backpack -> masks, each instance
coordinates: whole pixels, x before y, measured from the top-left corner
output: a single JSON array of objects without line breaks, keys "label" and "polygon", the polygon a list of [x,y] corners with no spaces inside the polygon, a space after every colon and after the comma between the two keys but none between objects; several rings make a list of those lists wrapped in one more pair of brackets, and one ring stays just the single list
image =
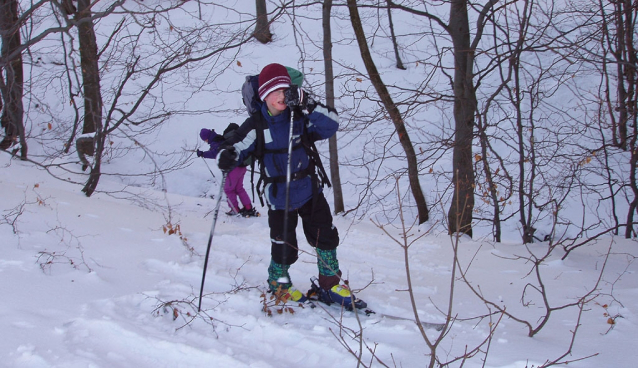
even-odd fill
[{"label": "backpack", "polygon": [[[222,135],[217,135],[216,139],[217,137],[221,142],[225,141],[231,138],[235,135],[235,131],[239,128],[239,125],[235,123],[230,123],[224,131]],[[240,166],[245,167],[249,166],[254,167],[254,162],[253,157],[254,156],[250,155],[240,164]]]},{"label": "backpack", "polygon": [[246,79],[242,87],[242,99],[245,106],[249,115],[252,115],[260,111],[261,103],[258,93],[258,75],[251,75],[246,77]]},{"label": "backpack", "polygon": [[[260,112],[263,102],[259,99],[258,90],[259,85],[258,80],[258,75],[251,75],[246,77],[244,84],[242,86],[242,99],[248,113],[252,119],[257,119],[256,124],[256,142],[255,149],[251,156],[258,160],[259,165],[260,177],[257,184],[257,192],[262,206],[264,206],[263,196],[263,189],[264,183],[282,182],[286,180],[286,176],[280,177],[267,177],[262,160],[265,153],[278,153],[277,150],[267,150],[265,147],[264,131],[267,127]],[[301,144],[306,152],[310,160],[308,167],[304,171],[296,173],[294,180],[298,180],[310,175],[313,182],[313,197],[316,198],[314,191],[321,185],[331,187],[331,185],[314,142],[307,133],[304,121],[301,137]],[[290,67],[286,67],[291,78],[292,83],[300,87],[303,82],[303,74],[299,71]],[[254,178],[254,160],[250,163],[251,169],[251,182],[253,201],[254,202],[255,191]]]}]

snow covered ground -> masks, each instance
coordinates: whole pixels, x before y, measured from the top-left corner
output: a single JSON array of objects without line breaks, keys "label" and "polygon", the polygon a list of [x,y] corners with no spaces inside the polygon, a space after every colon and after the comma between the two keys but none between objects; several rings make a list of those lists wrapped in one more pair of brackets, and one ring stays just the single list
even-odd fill
[{"label": "snow covered ground", "polygon": [[[367,213],[360,222],[351,216],[334,218],[342,239],[338,252],[342,272],[357,292],[379,315],[357,319],[352,313],[340,314],[337,308],[309,310],[293,306],[294,313],[267,315],[262,311],[270,250],[267,216],[248,219],[219,216],[209,260],[201,315],[196,312],[210,224],[220,175],[214,161],[208,162],[214,178],[202,159],[193,158],[192,165],[165,178],[168,191],[152,190],[133,182],[123,193],[119,179],[103,175],[96,193],[88,199],[77,185],[59,180],[32,163],[12,160],[5,151],[0,154],[0,367],[46,368],[271,367],[356,367],[358,355],[365,366],[426,367],[431,352],[415,322],[383,319],[380,313],[414,319],[409,297],[403,249],[367,218],[372,217],[385,226],[384,220]],[[496,244],[478,236],[460,239],[458,259],[471,285],[489,300],[521,320],[490,314],[496,312],[476,296],[453,269],[453,240],[446,234],[439,217],[410,232],[417,240],[409,247],[410,274],[420,319],[443,323],[450,303],[453,320],[435,353],[441,362],[451,361],[478,346],[482,349],[467,361],[457,360],[449,366],[508,368],[533,367],[558,358],[570,350],[572,332],[578,326],[571,352],[559,361],[573,361],[569,367],[635,367],[638,324],[637,244],[634,240],[606,237],[574,251],[563,261],[560,249],[539,267],[552,313],[544,327],[531,339],[525,321],[536,329],[546,311],[530,257],[546,252],[547,242],[521,246],[516,228],[502,235],[510,241]],[[188,101],[206,109],[213,103],[241,109],[237,80],[271,62],[297,65],[295,34],[286,28],[283,17],[275,24],[276,42],[272,45],[249,44],[236,60],[217,80],[219,88],[234,92],[227,99],[222,94],[193,94]],[[223,131],[229,119],[207,115],[176,117],[144,141],[166,152],[202,147],[197,132],[204,127]],[[293,281],[300,290],[306,290],[317,270],[311,246],[300,240],[304,253],[291,270]],[[104,164],[107,172],[136,173],[142,160],[130,156]],[[340,59],[360,66],[360,55],[350,45],[335,45]],[[562,308],[589,293],[598,284],[580,315],[577,307]],[[425,331],[432,342],[440,335],[436,330]],[[386,228],[396,239],[402,234],[393,226]],[[351,143],[340,152],[363,149]],[[46,155],[34,143],[29,152]],[[345,188],[351,202],[357,199],[351,188]],[[182,103],[177,93],[165,100]],[[82,184],[87,178],[78,176],[70,179]],[[103,194],[109,190],[122,200]],[[304,17],[304,26],[313,27]]]},{"label": "snow covered ground", "polygon": [[[359,322],[351,312],[340,316],[336,309],[301,309],[268,317],[261,309],[269,255],[267,218],[230,218],[222,214],[216,226],[206,280],[202,313],[194,320],[214,199],[192,196],[167,195],[174,215],[170,222],[162,212],[100,194],[87,199],[77,186],[58,181],[32,165],[0,155],[0,202],[2,206],[0,270],[0,337],[0,366],[13,367],[355,367],[358,363],[350,352],[361,353],[365,365],[383,366],[371,358],[370,348],[386,366],[413,367],[426,365],[429,351],[415,323],[363,316]],[[576,367],[631,367],[635,358],[638,298],[635,257],[638,253],[634,241],[606,238],[594,246],[582,247],[562,262],[556,255],[541,267],[552,307],[570,303],[595,285],[611,243],[611,251],[596,298],[586,305],[569,360],[597,354],[591,358],[569,364]],[[343,242],[338,250],[342,270],[361,297],[378,312],[411,318],[402,249],[371,222],[352,223],[349,218],[335,218]],[[525,299],[534,303],[526,307],[521,306],[522,289],[527,282],[534,282],[530,263],[510,258],[530,254],[519,244],[498,244],[461,238],[459,258],[471,281],[488,298],[536,326],[543,309],[538,294],[528,289]],[[487,356],[486,367],[532,367],[565,354],[579,315],[576,308],[554,311],[546,326],[532,339],[523,325],[505,316],[496,327]],[[411,275],[421,319],[441,323],[449,301],[453,243],[443,234],[430,233],[418,240],[409,248]],[[443,361],[462,355],[489,335],[488,320],[467,319],[488,313],[484,304],[459,281],[455,283],[453,314],[457,316],[437,352]],[[310,286],[308,279],[317,272],[313,256],[308,252],[291,268],[293,281],[302,290]],[[480,367],[485,354],[480,353],[465,366]],[[544,252],[546,242],[531,245],[531,252]],[[365,347],[361,347],[351,331],[361,334]],[[164,202],[163,192],[146,194]],[[163,231],[169,224],[178,231],[173,234]],[[428,329],[427,335],[432,339],[439,333]],[[615,317],[615,325],[609,325],[608,317]],[[311,248],[301,241],[304,250],[311,252]]]}]

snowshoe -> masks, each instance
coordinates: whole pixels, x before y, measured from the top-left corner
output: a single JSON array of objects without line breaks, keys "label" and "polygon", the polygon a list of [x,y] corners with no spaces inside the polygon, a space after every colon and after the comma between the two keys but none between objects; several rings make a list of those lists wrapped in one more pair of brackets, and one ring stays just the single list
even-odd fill
[{"label": "snowshoe", "polygon": [[243,208],[240,210],[239,215],[246,218],[251,217],[259,217],[260,215],[255,209],[253,206],[251,209],[247,209]]},{"label": "snowshoe", "polygon": [[354,297],[354,303],[352,293],[347,285],[335,285],[329,290],[325,290],[319,287],[317,278],[315,277],[310,278],[311,284],[311,288],[308,292],[307,296],[312,300],[314,299],[329,305],[333,303],[343,306],[346,310],[351,311],[355,308],[358,309],[364,309],[367,307],[367,303],[360,299]]}]

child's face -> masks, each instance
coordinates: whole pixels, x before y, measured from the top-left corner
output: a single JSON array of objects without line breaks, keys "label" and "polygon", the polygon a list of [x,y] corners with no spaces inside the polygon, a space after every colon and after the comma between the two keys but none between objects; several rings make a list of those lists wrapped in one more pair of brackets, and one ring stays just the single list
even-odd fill
[{"label": "child's face", "polygon": [[267,105],[268,109],[272,116],[275,116],[279,114],[284,111],[288,107],[285,103],[284,94],[284,89],[280,89],[270,93],[265,97],[265,101]]}]

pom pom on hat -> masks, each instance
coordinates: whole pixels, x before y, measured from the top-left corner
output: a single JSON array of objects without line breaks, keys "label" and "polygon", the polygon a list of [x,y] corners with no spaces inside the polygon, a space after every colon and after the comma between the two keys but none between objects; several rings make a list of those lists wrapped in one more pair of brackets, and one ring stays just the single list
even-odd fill
[{"label": "pom pom on hat", "polygon": [[286,68],[280,64],[275,63],[267,65],[263,68],[258,77],[259,85],[258,94],[259,92],[259,98],[263,101],[268,94],[276,90],[281,89],[290,88],[291,84],[291,79]]},{"label": "pom pom on hat", "polygon": [[200,138],[205,141],[209,143],[213,142],[213,141],[220,135],[216,133],[214,129],[210,130],[205,128],[200,130]]},{"label": "pom pom on hat", "polygon": [[205,128],[200,130],[200,138],[205,141],[208,141],[209,137],[211,133],[211,130]]}]

